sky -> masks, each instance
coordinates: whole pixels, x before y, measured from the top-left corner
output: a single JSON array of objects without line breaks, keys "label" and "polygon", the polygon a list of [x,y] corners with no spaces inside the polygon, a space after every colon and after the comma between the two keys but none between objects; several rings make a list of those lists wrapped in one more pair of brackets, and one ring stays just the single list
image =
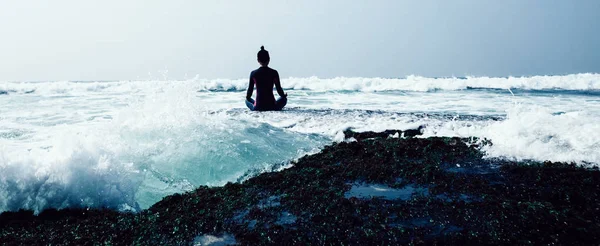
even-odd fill
[{"label": "sky", "polygon": [[448,0],[426,1],[383,0],[311,0],[293,1],[278,0],[266,1],[232,0],[228,1],[184,0],[159,1],[155,0],[51,0],[0,0],[0,81],[109,80],[135,80],[158,79],[181,80],[195,78],[245,78],[257,67],[256,54],[262,44],[271,54],[271,67],[277,69],[282,77],[403,77],[410,75],[433,77],[462,76],[520,76],[580,73],[600,73],[600,0]]}]

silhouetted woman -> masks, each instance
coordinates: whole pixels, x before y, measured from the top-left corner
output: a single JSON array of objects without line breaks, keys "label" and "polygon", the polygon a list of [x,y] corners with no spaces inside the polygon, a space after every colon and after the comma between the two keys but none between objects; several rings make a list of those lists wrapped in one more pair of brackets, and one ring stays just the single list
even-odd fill
[{"label": "silhouetted woman", "polygon": [[[250,110],[259,111],[280,110],[287,104],[287,94],[285,94],[280,84],[280,80],[278,72],[268,66],[270,59],[268,51],[264,49],[264,46],[261,46],[261,50],[258,52],[257,57],[258,63],[262,66],[251,72],[249,82],[246,99],[246,104]],[[273,93],[273,87],[274,85],[280,98],[276,100]],[[254,86],[256,86],[256,101],[251,98],[253,92]]]}]

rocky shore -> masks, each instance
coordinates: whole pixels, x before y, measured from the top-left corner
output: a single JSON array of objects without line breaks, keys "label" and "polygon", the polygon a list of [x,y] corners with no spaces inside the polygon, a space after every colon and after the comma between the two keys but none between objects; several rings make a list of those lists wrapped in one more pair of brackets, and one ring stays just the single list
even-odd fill
[{"label": "rocky shore", "polygon": [[141,213],[128,213],[99,209],[83,209],[46,210],[37,215],[30,211],[7,212],[0,214],[0,244],[5,245],[204,245],[214,243],[252,245],[285,245],[289,244],[342,245],[453,244],[457,245],[506,244],[514,245],[569,244],[597,245],[600,241],[600,171],[596,168],[585,168],[566,163],[515,162],[484,158],[478,144],[493,144],[488,142],[457,138],[409,138],[419,132],[388,131],[381,133],[358,133],[346,131],[347,141],[325,147],[320,153],[304,157],[293,163],[293,167],[277,172],[263,173],[239,183],[229,183],[222,187],[200,187],[189,193],[170,195]]}]

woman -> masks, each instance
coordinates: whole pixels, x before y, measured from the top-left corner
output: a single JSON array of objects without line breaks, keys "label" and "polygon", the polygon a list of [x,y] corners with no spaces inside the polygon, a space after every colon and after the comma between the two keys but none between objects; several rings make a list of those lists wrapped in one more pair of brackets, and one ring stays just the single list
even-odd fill
[{"label": "woman", "polygon": [[[250,110],[258,111],[280,110],[287,104],[287,96],[281,87],[278,71],[268,67],[270,60],[269,53],[261,45],[261,50],[258,52],[257,57],[258,63],[262,66],[251,72],[249,82],[246,99],[246,104]],[[276,101],[273,92],[273,86],[275,86],[280,98]],[[257,95],[255,101],[251,97],[253,93],[254,86],[256,86]]]}]

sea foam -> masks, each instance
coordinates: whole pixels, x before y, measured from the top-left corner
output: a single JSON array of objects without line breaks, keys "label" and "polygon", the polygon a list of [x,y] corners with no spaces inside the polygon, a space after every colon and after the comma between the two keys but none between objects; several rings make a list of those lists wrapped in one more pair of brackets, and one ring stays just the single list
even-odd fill
[{"label": "sea foam", "polygon": [[[284,89],[291,90],[304,90],[325,92],[340,91],[374,92],[381,91],[416,91],[423,92],[439,90],[461,90],[482,88],[489,89],[555,90],[592,91],[600,91],[600,74],[585,73],[565,75],[518,77],[477,77],[473,76],[461,77],[433,78],[412,75],[404,78],[378,78],[344,77],[327,78],[311,77],[304,78],[290,77],[283,77],[281,83]],[[172,84],[192,84],[192,89],[203,91],[223,92],[246,91],[248,84],[248,79],[203,79],[195,78],[190,80],[180,81],[95,81],[73,82],[68,81],[46,82],[6,82],[0,83],[0,90],[9,94],[35,93],[40,94],[80,94],[88,92],[98,92],[102,91],[131,93],[154,88],[162,88],[166,82]]]}]

